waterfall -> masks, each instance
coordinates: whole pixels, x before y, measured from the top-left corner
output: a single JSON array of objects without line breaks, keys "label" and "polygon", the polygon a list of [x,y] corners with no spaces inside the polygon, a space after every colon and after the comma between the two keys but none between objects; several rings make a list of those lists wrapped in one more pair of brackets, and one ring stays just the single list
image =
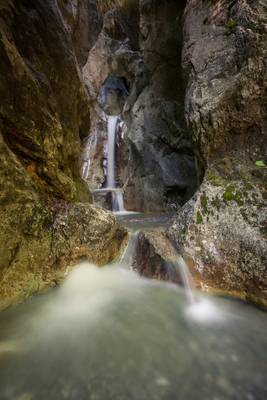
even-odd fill
[{"label": "waterfall", "polygon": [[[106,114],[108,137],[107,145],[104,149],[104,160],[105,164],[103,164],[104,172],[106,179],[105,187],[98,188],[93,190],[94,201],[99,201],[99,204],[111,210],[116,213],[125,213],[126,211],[124,207],[123,191],[121,188],[117,188],[116,175],[116,148],[117,126],[121,127],[123,123],[118,116],[107,116]],[[95,144],[95,137],[97,137],[97,129],[96,131],[96,135],[91,137],[88,142],[86,150],[88,155],[85,160],[82,172],[82,176],[85,180],[88,177],[91,160],[90,159],[91,149]],[[112,197],[110,198],[110,193]]]},{"label": "waterfall", "polygon": [[118,116],[108,116],[108,158],[107,179],[107,188],[115,188],[115,157],[116,129],[118,118]]},{"label": "waterfall", "polygon": [[137,230],[133,232],[129,232],[129,237],[128,242],[121,257],[119,261],[119,265],[120,264],[127,267],[129,269],[130,269],[134,266],[133,265],[135,254],[135,252],[137,244],[138,236],[140,231],[138,230]]},{"label": "waterfall", "polygon": [[196,301],[194,291],[195,293],[195,287],[193,281],[192,276],[187,265],[182,256],[178,256],[176,262],[179,269],[181,278],[184,286],[186,296],[188,300],[193,305]]},{"label": "waterfall", "polygon": [[115,158],[116,136],[116,129],[118,121],[118,116],[108,116],[108,157],[107,180],[107,189],[114,189],[116,190],[112,190],[112,196],[113,200],[112,203],[112,207],[113,211],[120,212],[125,211],[123,197],[123,193],[121,189],[115,189],[116,187],[115,164]]},{"label": "waterfall", "polygon": [[120,189],[115,189],[113,193],[113,211],[122,212],[126,211],[125,210],[124,206],[123,191]]}]

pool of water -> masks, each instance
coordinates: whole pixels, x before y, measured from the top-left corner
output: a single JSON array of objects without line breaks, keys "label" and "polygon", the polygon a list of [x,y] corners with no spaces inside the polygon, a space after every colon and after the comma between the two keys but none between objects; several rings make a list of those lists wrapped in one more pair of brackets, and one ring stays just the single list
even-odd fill
[{"label": "pool of water", "polygon": [[74,269],[63,286],[44,295],[37,296],[25,303],[0,313],[0,400],[7,400],[188,400],[244,400],[265,400],[267,396],[267,365],[266,361],[267,343],[267,316],[265,312],[241,302],[208,297],[198,294],[197,302],[191,306],[187,301],[183,289],[173,285],[143,279],[120,265],[112,265],[101,269],[86,263]]}]

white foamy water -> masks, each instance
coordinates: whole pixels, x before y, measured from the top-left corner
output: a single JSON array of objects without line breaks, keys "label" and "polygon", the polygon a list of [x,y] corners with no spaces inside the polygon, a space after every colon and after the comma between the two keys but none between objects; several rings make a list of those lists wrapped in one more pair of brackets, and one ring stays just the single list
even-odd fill
[{"label": "white foamy water", "polygon": [[190,304],[194,304],[196,302],[195,293],[195,289],[193,280],[190,272],[187,265],[182,256],[177,255],[177,259],[175,262],[177,266],[177,270],[180,274],[183,284],[185,289],[186,295],[190,303]]},{"label": "white foamy water", "polygon": [[108,158],[107,179],[107,184],[108,188],[115,188],[116,184],[115,179],[115,154],[116,132],[116,128],[118,120],[118,116],[108,116]]},{"label": "white foamy water", "polygon": [[[264,399],[267,388],[266,377],[267,370],[265,353],[267,344],[266,334],[267,322],[266,314],[254,308],[228,300],[209,299],[207,304],[202,302],[197,305],[189,305],[183,290],[173,285],[156,282],[141,278],[123,266],[115,265],[99,268],[87,262],[74,268],[62,287],[0,314],[0,343],[4,352],[0,356],[0,400],[32,399],[79,400],[95,399],[100,400],[175,400],[184,399],[197,400],[202,399],[209,400]],[[21,351],[15,351],[13,343],[19,343]],[[216,319],[218,308],[223,316],[221,320]],[[206,314],[213,323],[206,324],[205,318]],[[206,297],[200,296],[204,302]]]}]

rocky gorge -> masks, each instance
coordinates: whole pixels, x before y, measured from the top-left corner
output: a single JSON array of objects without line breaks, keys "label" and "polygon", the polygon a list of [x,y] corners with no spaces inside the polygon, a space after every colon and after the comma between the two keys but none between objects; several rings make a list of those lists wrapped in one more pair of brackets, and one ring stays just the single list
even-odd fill
[{"label": "rocky gorge", "polygon": [[[47,286],[55,284],[71,265],[83,257],[103,265],[116,256],[127,234],[110,214],[93,205],[90,191],[104,187],[107,182],[107,120],[109,115],[120,115],[120,127],[116,137],[116,185],[123,190],[125,209],[149,213],[171,212],[175,217],[163,236],[186,258],[202,289],[226,292],[266,305],[267,288],[266,197],[266,120],[267,91],[266,4],[262,1],[144,1],[50,1],[47,5],[41,0],[15,3],[10,0],[1,4],[1,101],[0,118],[1,140],[1,303],[3,307]],[[109,208],[111,198],[102,195],[102,204]]]},{"label": "rocky gorge", "polygon": [[263,0],[0,0],[0,377],[0,400],[7,400],[241,400],[266,400],[267,216],[267,3]]},{"label": "rocky gorge", "polygon": [[[117,135],[117,172],[118,186],[123,188],[126,209],[147,212],[172,211],[177,214],[171,227],[167,229],[166,236],[185,257],[200,288],[238,296],[262,304],[266,304],[267,263],[266,256],[266,21],[266,6],[264,2],[192,1],[183,2],[141,1],[124,5],[124,12],[133,14],[132,23],[125,27],[122,8],[112,9],[105,15],[103,27],[83,69],[84,79],[93,102],[93,110],[99,109],[94,126],[93,130],[94,146],[89,146],[91,165],[88,181],[92,188],[105,186],[105,168],[103,162],[107,137],[106,123],[99,116],[105,107],[97,97],[101,90],[112,91],[107,85],[107,78],[123,78],[129,91],[128,96],[117,87],[117,109],[107,96],[104,103],[112,108],[106,113],[120,113],[125,127],[124,141]],[[139,32],[139,43],[133,33],[137,28]]]}]

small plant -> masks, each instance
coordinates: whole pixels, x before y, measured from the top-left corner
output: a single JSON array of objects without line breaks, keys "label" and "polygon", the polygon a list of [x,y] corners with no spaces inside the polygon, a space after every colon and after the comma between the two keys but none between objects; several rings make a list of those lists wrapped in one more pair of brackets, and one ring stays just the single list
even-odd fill
[{"label": "small plant", "polygon": [[224,29],[225,33],[225,34],[229,35],[234,32],[237,26],[237,23],[233,20],[229,20],[225,25]]},{"label": "small plant", "polygon": [[255,162],[255,165],[258,167],[263,168],[267,168],[267,166],[263,160],[259,160]]},{"label": "small plant", "polygon": [[234,201],[240,206],[244,205],[243,204],[242,195],[239,191],[236,191],[235,187],[232,185],[228,185],[226,188],[225,192],[223,194],[223,199],[225,203],[232,201]]}]

